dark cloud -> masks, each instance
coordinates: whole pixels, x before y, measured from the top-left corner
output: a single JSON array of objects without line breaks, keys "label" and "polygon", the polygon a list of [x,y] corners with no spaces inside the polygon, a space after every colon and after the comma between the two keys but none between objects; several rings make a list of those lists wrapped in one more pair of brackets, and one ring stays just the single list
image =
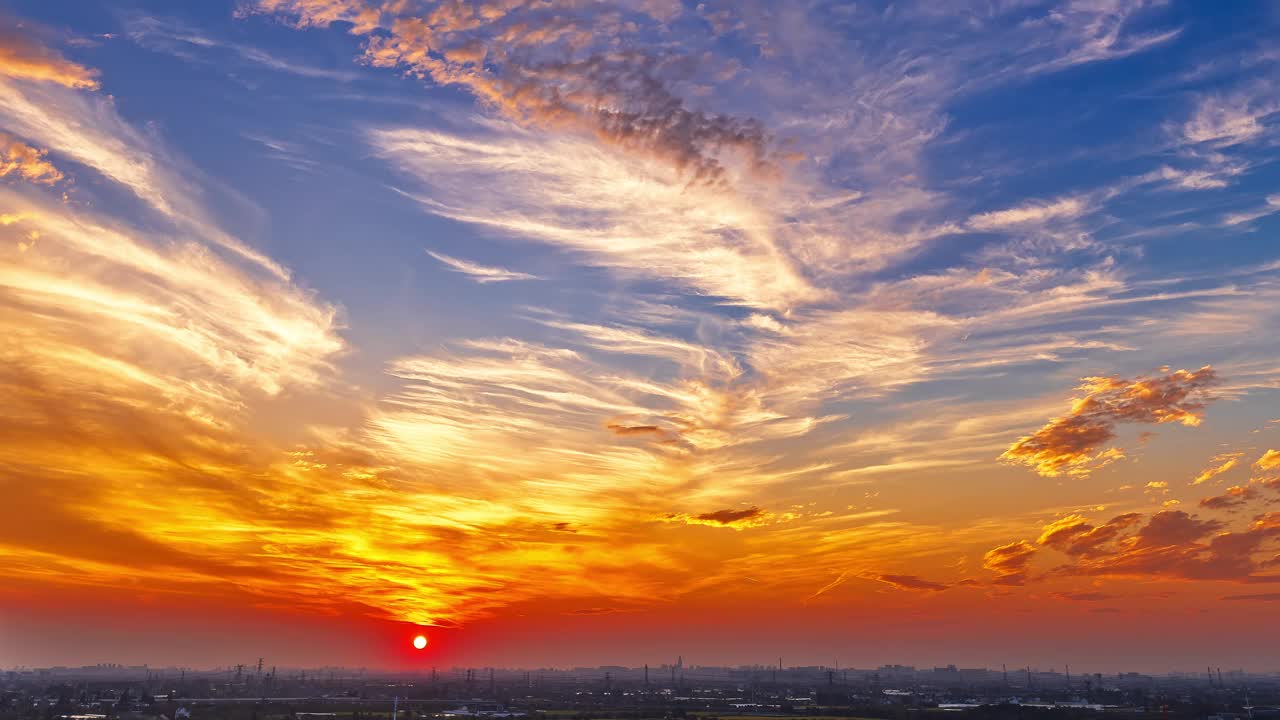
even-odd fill
[{"label": "dark cloud", "polygon": [[759,518],[764,515],[764,511],[755,506],[740,510],[725,509],[696,515],[696,519],[722,525],[732,525]]},{"label": "dark cloud", "polygon": [[1182,511],[1171,510],[1154,513],[1144,522],[1134,514],[1122,515],[1097,528],[1079,516],[1064,517],[1046,527],[1038,542],[1067,554],[1071,561],[1052,570],[1050,575],[1157,577],[1196,580],[1229,580],[1248,583],[1277,582],[1280,576],[1261,574],[1272,563],[1255,557],[1280,538],[1280,512],[1258,515],[1245,530],[1229,530],[1219,521],[1201,519]]},{"label": "dark cloud", "polygon": [[591,607],[589,608],[580,608],[567,611],[563,614],[575,616],[598,616],[616,614],[618,610],[612,607]]},{"label": "dark cloud", "polygon": [[740,529],[757,526],[765,523],[770,517],[769,513],[759,507],[753,506],[745,509],[734,509],[730,508],[698,514],[670,513],[663,515],[660,519],[665,522],[685,523],[691,525],[705,525],[715,527],[725,527]]},{"label": "dark cloud", "polygon": [[904,590],[941,591],[949,589],[949,585],[926,580],[913,575],[881,574],[870,576],[870,578],[889,585],[897,589]]},{"label": "dark cloud", "polygon": [[613,9],[603,12],[592,4],[515,3],[504,0],[438,3],[429,10],[411,4],[356,0],[258,0],[259,11],[285,14],[304,27],[350,21],[352,34],[367,36],[364,59],[373,66],[395,68],[433,83],[466,88],[483,104],[506,117],[525,124],[591,134],[610,144],[672,164],[694,182],[718,183],[724,180],[723,153],[733,153],[755,171],[772,170],[768,136],[760,121],[692,109],[672,89],[673,82],[691,73],[692,60],[665,52],[649,52],[636,41],[640,24],[659,22],[666,14],[626,13]]},{"label": "dark cloud", "polygon": [[623,436],[648,435],[663,435],[666,433],[662,429],[657,426],[651,425],[637,425],[633,426],[616,424],[609,424],[605,427],[616,435]]},{"label": "dark cloud", "polygon": [[1089,602],[1098,602],[1112,599],[1116,596],[1110,594],[1093,591],[1091,592],[1053,592],[1049,595],[1056,599],[1066,601]]},{"label": "dark cloud", "polygon": [[1247,486],[1233,486],[1221,495],[1208,497],[1200,499],[1199,506],[1209,509],[1233,509],[1238,508],[1253,500],[1259,495],[1255,488]]}]

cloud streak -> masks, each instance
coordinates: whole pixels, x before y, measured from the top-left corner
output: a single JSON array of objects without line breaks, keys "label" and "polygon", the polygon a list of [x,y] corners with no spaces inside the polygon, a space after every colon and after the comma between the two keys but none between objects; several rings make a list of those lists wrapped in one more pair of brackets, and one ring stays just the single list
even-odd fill
[{"label": "cloud streak", "polygon": [[39,82],[46,82],[77,89],[98,89],[99,83],[97,71],[69,60],[32,37],[30,29],[11,21],[5,23],[8,27],[0,31],[0,74],[15,79]]},{"label": "cloud streak", "polygon": [[493,266],[488,266],[430,251],[427,251],[429,255],[453,271],[469,276],[478,283],[483,284],[521,280],[528,280],[539,279],[538,277],[530,274]]}]

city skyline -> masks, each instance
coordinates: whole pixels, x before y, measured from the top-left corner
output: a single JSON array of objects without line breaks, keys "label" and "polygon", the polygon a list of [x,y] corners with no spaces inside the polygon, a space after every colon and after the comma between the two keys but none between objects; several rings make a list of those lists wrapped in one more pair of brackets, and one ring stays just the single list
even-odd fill
[{"label": "city skyline", "polygon": [[758,662],[1064,667],[1196,672],[1204,666],[1274,672],[1280,632],[1280,296],[1280,5],[1260,1],[1215,5],[1180,0],[984,0],[972,3],[721,0],[222,0],[199,3],[7,0],[0,20],[0,668],[124,662],[199,667],[273,656],[280,666],[621,666],[680,656],[719,666]]}]

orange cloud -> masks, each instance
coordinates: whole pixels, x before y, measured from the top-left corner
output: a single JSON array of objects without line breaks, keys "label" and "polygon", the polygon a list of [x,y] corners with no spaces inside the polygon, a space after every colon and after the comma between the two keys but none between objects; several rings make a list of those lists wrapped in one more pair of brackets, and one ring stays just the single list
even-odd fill
[{"label": "orange cloud", "polygon": [[1241,486],[1233,486],[1221,495],[1201,499],[1199,503],[1201,507],[1212,509],[1230,509],[1239,507],[1256,498],[1257,494],[1256,488]]},{"label": "orange cloud", "polygon": [[1268,449],[1254,464],[1255,469],[1266,471],[1271,470],[1280,469],[1280,450]]},{"label": "orange cloud", "polygon": [[1066,601],[1089,602],[1096,602],[1108,600],[1115,598],[1116,596],[1106,593],[1091,591],[1089,592],[1051,592],[1050,596],[1056,599]]},{"label": "orange cloud", "polygon": [[1096,452],[1114,438],[1116,425],[1122,423],[1164,424],[1174,422],[1193,427],[1200,423],[1204,407],[1211,401],[1206,391],[1218,380],[1212,368],[1206,366],[1196,371],[1180,370],[1152,378],[1143,377],[1130,381],[1115,377],[1087,377],[1078,389],[1084,394],[1074,399],[1067,415],[1054,419],[1033,434],[1021,438],[999,457],[1006,462],[1028,465],[1042,475],[1051,477],[1063,475],[1084,476],[1114,458],[1115,449]]},{"label": "orange cloud", "polygon": [[623,436],[650,435],[663,435],[666,433],[662,429],[654,425],[625,425],[610,423],[605,426],[616,435]]},{"label": "orange cloud", "polygon": [[1137,513],[1128,513],[1113,518],[1101,526],[1095,526],[1079,515],[1073,515],[1061,518],[1046,526],[1037,540],[1038,544],[1052,547],[1072,555],[1089,555],[1116,538],[1126,529],[1141,521],[1141,515]]},{"label": "orange cloud", "polygon": [[876,574],[868,577],[901,590],[941,591],[949,589],[949,585],[926,580],[913,575],[883,574]]},{"label": "orange cloud", "polygon": [[1207,482],[1215,477],[1232,469],[1238,465],[1239,460],[1243,453],[1238,452],[1219,455],[1213,458],[1213,462],[1218,463],[1205,469],[1193,479],[1192,485],[1198,485]]},{"label": "orange cloud", "polygon": [[1006,585],[1022,585],[1026,581],[1031,561],[1036,553],[1036,546],[1021,540],[994,548],[984,555],[984,568],[996,573],[995,583]]},{"label": "orange cloud", "polygon": [[1269,513],[1258,516],[1243,530],[1227,530],[1223,523],[1215,520],[1203,520],[1182,511],[1164,510],[1149,516],[1143,524],[1141,514],[1125,514],[1097,528],[1078,515],[1062,518],[1045,527],[1039,543],[1067,554],[1071,561],[1052,570],[1050,575],[1143,576],[1193,580],[1231,580],[1241,582],[1280,581],[1280,577],[1262,573],[1271,565],[1264,556],[1266,548],[1280,538],[1280,513]]},{"label": "orange cloud", "polygon": [[37,43],[27,36],[19,33],[23,27],[12,23],[10,29],[0,32],[0,75],[22,80],[56,83],[70,88],[85,89],[98,89],[97,71],[67,60],[56,52]]},{"label": "orange cloud", "polygon": [[0,131],[0,177],[15,175],[34,183],[50,185],[62,180],[64,176],[54,165],[46,160],[47,151],[36,149],[5,133]]}]

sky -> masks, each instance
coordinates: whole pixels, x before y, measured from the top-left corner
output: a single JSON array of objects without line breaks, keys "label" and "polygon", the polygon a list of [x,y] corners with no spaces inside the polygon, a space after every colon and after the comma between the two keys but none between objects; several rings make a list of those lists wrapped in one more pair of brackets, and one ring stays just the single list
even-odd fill
[{"label": "sky", "polygon": [[240,663],[385,667],[694,664],[1064,666],[1083,671],[1276,668],[1280,581],[1280,6],[1270,2],[701,0],[259,0],[192,2],[2,0],[0,29],[0,668],[114,662],[203,667]]}]

